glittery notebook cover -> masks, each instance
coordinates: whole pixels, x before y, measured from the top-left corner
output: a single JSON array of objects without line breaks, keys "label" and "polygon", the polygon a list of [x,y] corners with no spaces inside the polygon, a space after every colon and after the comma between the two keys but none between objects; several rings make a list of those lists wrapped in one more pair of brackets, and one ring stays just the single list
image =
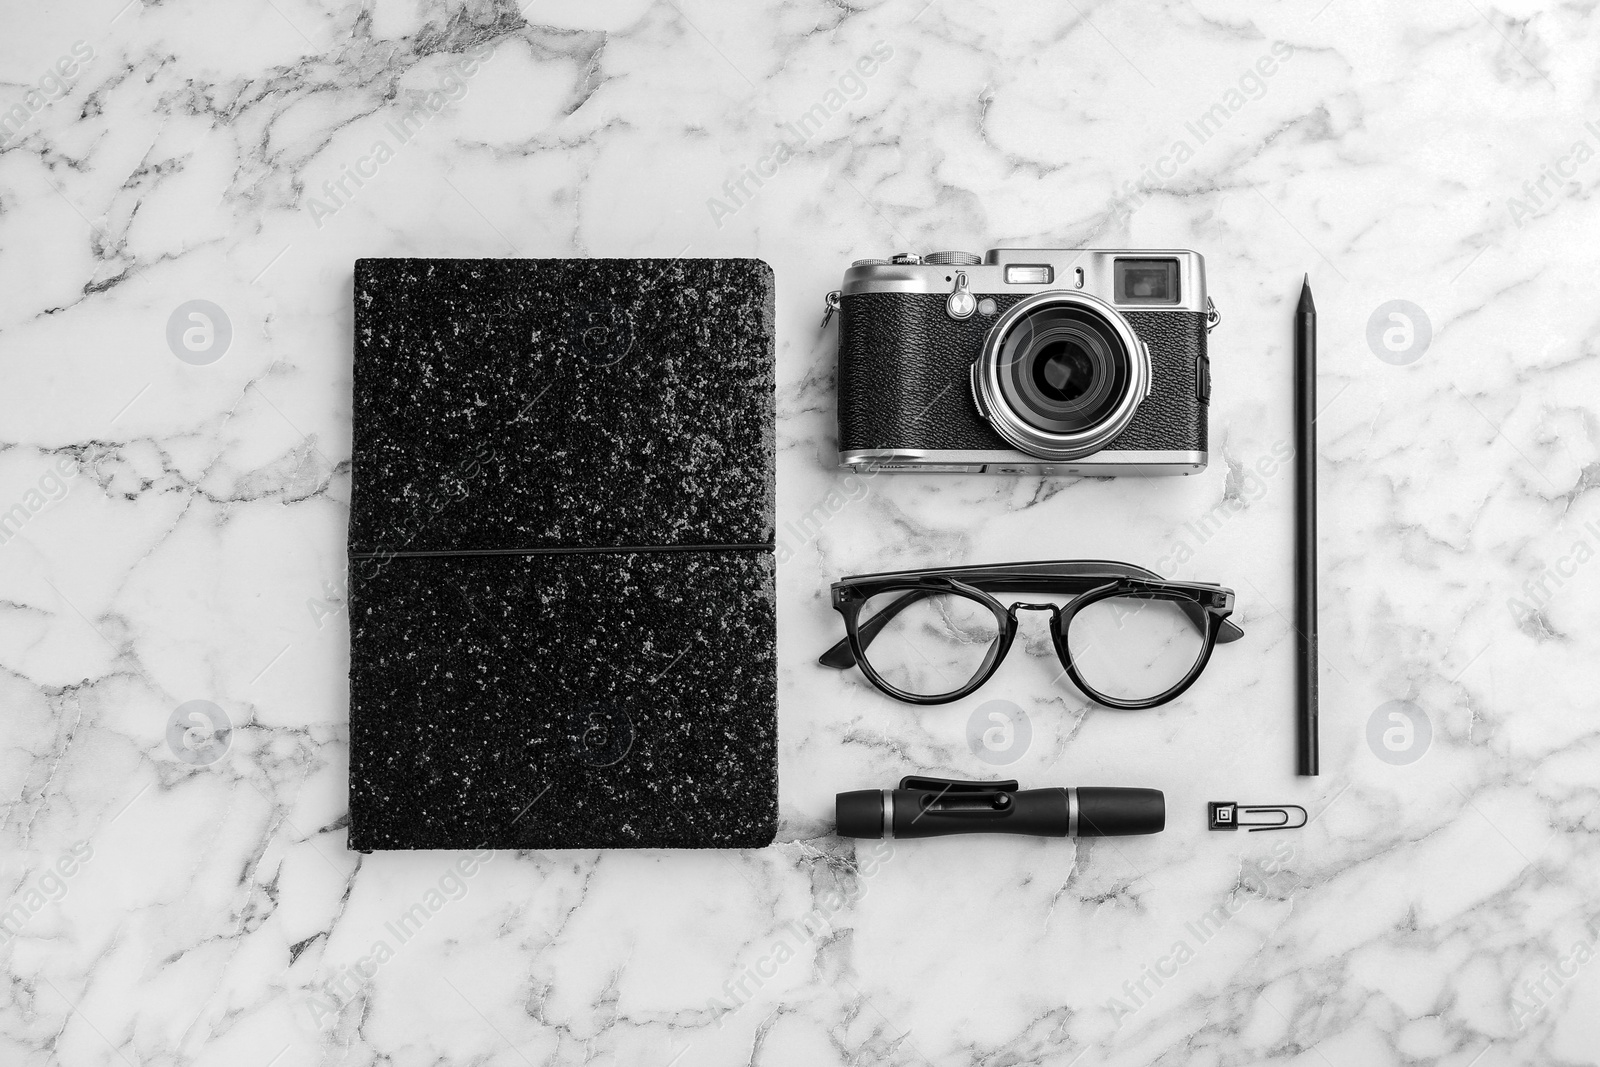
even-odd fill
[{"label": "glittery notebook cover", "polygon": [[351,847],[359,850],[445,848],[760,847],[776,829],[776,703],[773,556],[773,290],[771,269],[759,260],[464,260],[364,259],[356,263],[353,461],[349,579],[351,639]]}]

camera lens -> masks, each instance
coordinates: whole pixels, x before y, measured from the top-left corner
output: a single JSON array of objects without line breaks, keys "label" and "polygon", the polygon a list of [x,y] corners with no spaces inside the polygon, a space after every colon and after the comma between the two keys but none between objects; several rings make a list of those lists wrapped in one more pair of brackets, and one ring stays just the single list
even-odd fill
[{"label": "camera lens", "polygon": [[1056,402],[1067,402],[1078,399],[1089,387],[1094,373],[1092,359],[1080,345],[1071,341],[1054,341],[1042,347],[1034,363],[1033,373],[1035,384],[1043,395]]},{"label": "camera lens", "polygon": [[1111,416],[1129,391],[1131,362],[1125,346],[1097,313],[1079,306],[1044,307],[1021,318],[1010,330],[1000,349],[1002,395],[1023,421],[1048,434],[1073,434],[1091,430]]},{"label": "camera lens", "polygon": [[1018,449],[1043,458],[1074,459],[1100,450],[1126,429],[1149,388],[1148,354],[1129,324],[1112,308],[1083,293],[1042,293],[1019,302],[1003,315],[989,334],[973,380],[991,424],[1002,437]]}]

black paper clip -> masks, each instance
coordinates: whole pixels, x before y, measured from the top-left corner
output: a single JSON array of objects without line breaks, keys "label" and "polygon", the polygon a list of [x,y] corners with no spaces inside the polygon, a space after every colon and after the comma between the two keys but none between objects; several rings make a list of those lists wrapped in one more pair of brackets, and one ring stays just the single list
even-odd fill
[{"label": "black paper clip", "polygon": [[[1209,802],[1209,830],[1235,830],[1243,827],[1252,832],[1266,830],[1299,828],[1307,824],[1307,812],[1302,806],[1293,805],[1266,806],[1262,805],[1242,806],[1236,802]],[[1272,820],[1252,820],[1253,815],[1272,815]],[[1298,822],[1292,821],[1294,812],[1299,814]]]}]

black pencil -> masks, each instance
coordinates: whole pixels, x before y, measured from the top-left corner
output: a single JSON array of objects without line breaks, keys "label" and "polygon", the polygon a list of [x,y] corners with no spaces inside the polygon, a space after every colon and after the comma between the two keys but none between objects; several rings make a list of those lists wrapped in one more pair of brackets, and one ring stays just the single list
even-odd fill
[{"label": "black pencil", "polygon": [[1307,276],[1304,282],[1295,316],[1295,346],[1296,518],[1296,566],[1295,570],[1297,675],[1297,773],[1306,777],[1319,774],[1318,717],[1317,567],[1316,478],[1316,313]]}]

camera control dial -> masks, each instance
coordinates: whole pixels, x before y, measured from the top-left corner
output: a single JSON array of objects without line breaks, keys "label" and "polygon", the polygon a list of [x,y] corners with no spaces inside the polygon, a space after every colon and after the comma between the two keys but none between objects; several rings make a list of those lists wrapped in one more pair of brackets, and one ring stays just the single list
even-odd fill
[{"label": "camera control dial", "polygon": [[947,250],[930,253],[922,257],[922,262],[927,265],[950,266],[973,266],[980,265],[983,261],[977,254],[961,251],[951,251]]}]

